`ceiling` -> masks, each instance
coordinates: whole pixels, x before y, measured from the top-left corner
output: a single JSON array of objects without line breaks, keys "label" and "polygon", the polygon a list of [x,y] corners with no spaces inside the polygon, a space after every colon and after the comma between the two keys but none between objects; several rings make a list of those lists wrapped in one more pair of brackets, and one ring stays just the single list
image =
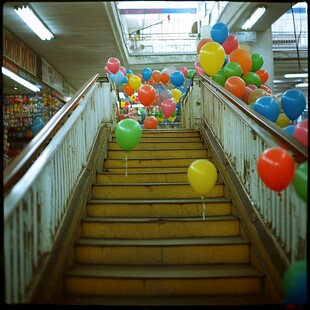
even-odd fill
[{"label": "ceiling", "polygon": [[[8,1],[3,4],[3,26],[19,39],[38,55],[45,60],[68,81],[73,88],[77,90],[88,80],[97,73],[104,74],[104,68],[108,59],[112,57],[118,58],[125,67],[128,63],[124,51],[121,51],[121,46],[115,30],[115,23],[111,19],[111,2],[88,1],[82,2],[29,2],[34,9],[52,31],[56,38],[50,41],[41,41],[24,23],[13,10],[16,5],[29,3],[23,2]],[[265,2],[268,14],[251,30],[260,32],[268,27],[290,8],[290,3]],[[298,73],[298,61],[289,56],[286,60],[282,58],[274,61],[274,79],[280,78],[285,73]],[[253,8],[262,2],[250,2],[243,11],[232,13],[229,29],[233,31],[241,31],[241,24],[249,15]],[[21,93],[22,89],[14,90],[10,79],[4,77],[3,94]],[[135,73],[141,73],[141,64],[131,65],[130,69]],[[302,65],[308,68],[307,55],[306,60],[302,60]],[[188,62],[187,67],[193,69],[194,62]],[[284,84],[280,84],[284,91],[289,88]],[[149,66],[154,69],[158,63],[154,63]],[[162,65],[159,70],[163,69]]]}]

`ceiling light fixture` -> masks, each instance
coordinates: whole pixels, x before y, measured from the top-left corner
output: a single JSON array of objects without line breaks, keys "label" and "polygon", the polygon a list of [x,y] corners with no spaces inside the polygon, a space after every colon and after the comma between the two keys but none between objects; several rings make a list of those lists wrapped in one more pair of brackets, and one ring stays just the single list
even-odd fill
[{"label": "ceiling light fixture", "polygon": [[252,26],[258,21],[261,16],[265,13],[266,9],[266,8],[262,6],[257,8],[256,9],[243,25],[241,28],[244,30],[251,29]]},{"label": "ceiling light fixture", "polygon": [[34,11],[29,5],[24,5],[22,6],[16,7],[14,11],[18,14],[23,21],[31,28],[31,30],[39,36],[41,40],[50,40],[55,37],[54,36],[50,30],[47,27],[40,19],[36,13]]},{"label": "ceiling light fixture", "polygon": [[306,78],[308,77],[308,73],[298,73],[296,74],[285,74],[284,77],[287,78]]},{"label": "ceiling light fixture", "polygon": [[308,87],[308,83],[298,83],[300,84],[296,84],[295,87],[300,88],[304,88]]},{"label": "ceiling light fixture", "polygon": [[14,73],[7,69],[3,67],[2,68],[2,73],[20,84],[35,92],[39,92],[40,90],[40,88],[39,88],[33,84],[20,77]]}]

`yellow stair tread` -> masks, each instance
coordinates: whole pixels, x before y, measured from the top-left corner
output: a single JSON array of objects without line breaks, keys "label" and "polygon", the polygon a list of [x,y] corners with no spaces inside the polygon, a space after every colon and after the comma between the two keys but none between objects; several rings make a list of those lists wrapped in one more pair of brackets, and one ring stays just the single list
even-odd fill
[{"label": "yellow stair tread", "polygon": [[[177,204],[196,203],[200,204],[202,203],[202,199],[201,198],[195,199],[197,198],[185,198],[183,199],[91,199],[87,201],[87,203],[96,204],[135,204],[154,204],[152,203],[161,204]],[[232,200],[224,197],[212,198],[214,197],[206,197],[204,200],[205,203],[221,203],[225,202],[230,203],[231,201]]]},{"label": "yellow stair tread", "polygon": [[239,236],[225,237],[210,237],[188,238],[147,239],[110,239],[88,238],[82,238],[76,241],[76,245],[93,246],[142,246],[146,247],[155,246],[170,246],[207,245],[222,245],[245,244],[249,244],[249,241]]},{"label": "yellow stair tread", "polygon": [[168,279],[213,278],[238,278],[251,277],[260,278],[264,275],[249,265],[239,264],[220,264],[198,265],[139,265],[130,265],[126,266],[122,265],[117,265],[113,266],[109,265],[76,264],[71,270],[66,273],[67,276],[91,277],[120,278],[130,278],[134,279],[141,278]]}]

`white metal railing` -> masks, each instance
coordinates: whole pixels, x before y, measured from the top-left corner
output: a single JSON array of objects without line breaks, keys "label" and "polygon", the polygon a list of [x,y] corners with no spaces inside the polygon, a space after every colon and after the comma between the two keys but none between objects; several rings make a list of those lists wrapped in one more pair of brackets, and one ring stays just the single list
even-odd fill
[{"label": "white metal railing", "polygon": [[45,257],[50,253],[59,230],[66,214],[68,202],[81,172],[87,161],[93,142],[102,123],[109,123],[113,125],[113,108],[110,95],[110,84],[95,82],[67,120],[54,136],[46,147],[20,180],[15,184],[4,200],[4,242],[5,302],[8,304],[24,302],[28,292],[38,276]]},{"label": "white metal railing", "polygon": [[[276,192],[266,187],[260,179],[256,168],[259,155],[268,148],[272,147],[279,146],[275,140],[268,131],[260,126],[255,120],[243,113],[218,90],[222,87],[212,88],[212,82],[209,84],[201,82],[200,85],[197,78],[182,104],[182,121],[181,126],[188,128],[196,127],[205,120],[217,140],[221,146],[227,159],[242,183],[253,203],[253,206],[265,224],[269,228],[275,239],[284,250],[290,263],[299,260],[305,260],[307,251],[306,245],[307,237],[307,204],[297,196],[292,184],[282,191],[280,198]],[[259,118],[261,118],[255,111],[239,100],[233,96],[244,108],[253,113]],[[273,124],[268,124],[272,127],[277,130],[277,126]]]},{"label": "white metal railing", "polygon": [[274,50],[281,49],[296,49],[296,45],[297,46],[301,49],[308,49],[308,32],[306,31],[296,34],[292,32],[274,32],[273,30],[272,35],[272,42],[273,48]]}]

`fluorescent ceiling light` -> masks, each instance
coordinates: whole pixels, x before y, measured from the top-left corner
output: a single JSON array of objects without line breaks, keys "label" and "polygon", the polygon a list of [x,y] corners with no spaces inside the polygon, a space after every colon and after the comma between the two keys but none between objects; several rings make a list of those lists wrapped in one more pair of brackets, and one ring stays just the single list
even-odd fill
[{"label": "fluorescent ceiling light", "polygon": [[22,78],[15,74],[9,70],[3,67],[2,68],[2,73],[10,78],[14,80],[20,84],[35,92],[39,92],[41,90],[38,87]]},{"label": "fluorescent ceiling light", "polygon": [[308,73],[298,73],[296,74],[285,74],[284,77],[287,78],[306,78],[308,77]]},{"label": "fluorescent ceiling light", "polygon": [[20,17],[31,29],[34,32],[39,36],[41,40],[50,40],[55,37],[54,36],[50,31],[38,17],[36,13],[31,9],[29,5],[25,5],[18,7],[14,10]]},{"label": "fluorescent ceiling light", "polygon": [[243,25],[241,28],[244,30],[250,29],[258,20],[264,13],[266,9],[265,7],[258,7],[250,17]]},{"label": "fluorescent ceiling light", "polygon": [[298,83],[300,84],[296,84],[295,87],[299,88],[308,87],[308,83]]}]

